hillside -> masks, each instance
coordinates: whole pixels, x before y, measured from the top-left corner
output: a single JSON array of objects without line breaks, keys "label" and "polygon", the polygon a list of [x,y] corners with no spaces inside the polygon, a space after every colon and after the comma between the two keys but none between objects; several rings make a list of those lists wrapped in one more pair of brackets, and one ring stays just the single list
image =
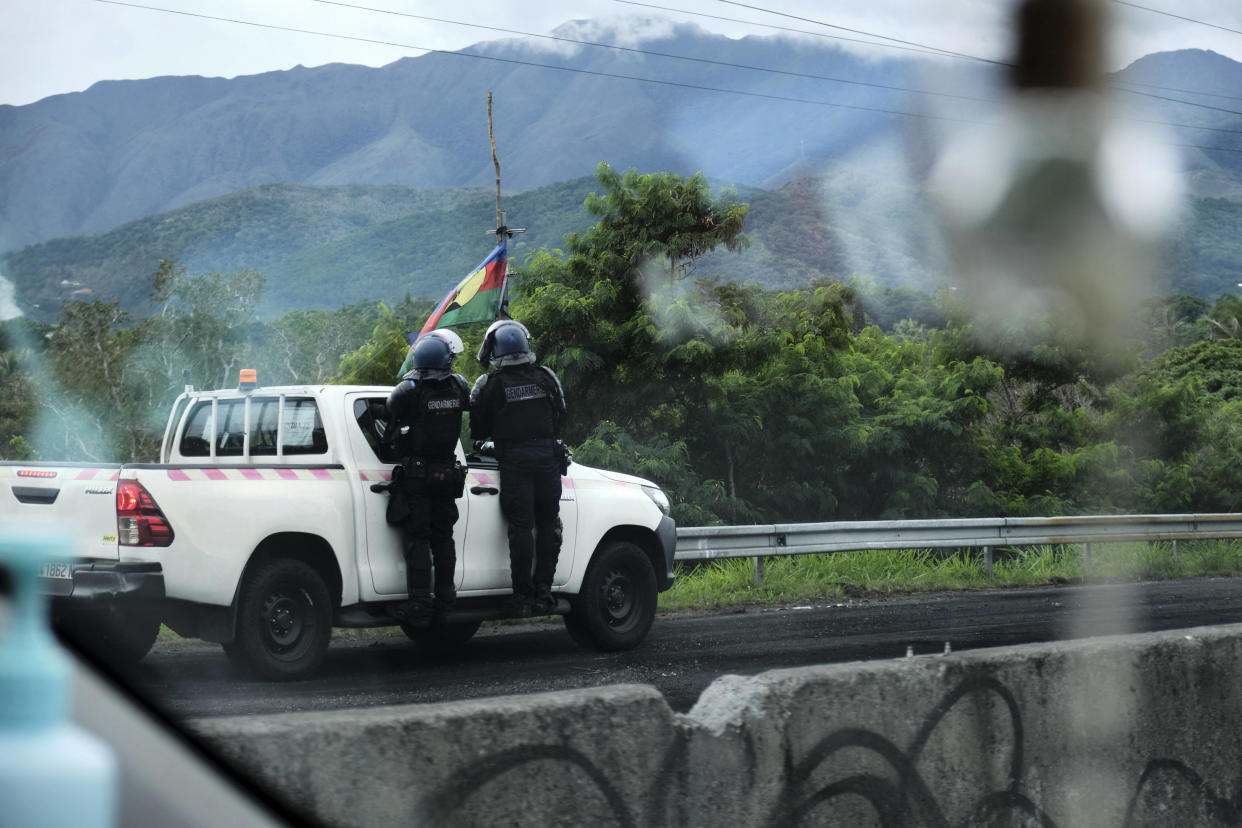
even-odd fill
[{"label": "hillside", "polygon": [[[910,57],[862,58],[826,42],[758,35],[734,40],[682,23],[659,27],[636,47],[705,62],[541,41],[495,40],[465,50],[497,61],[441,53],[403,59],[378,69],[338,64],[233,78],[173,77],[101,82],[80,93],[58,95],[22,107],[0,106],[0,253],[51,239],[106,232],[131,221],[250,188],[284,182],[314,185],[393,185],[424,190],[488,186],[494,180],[483,107],[488,92],[494,92],[496,133],[506,189],[525,191],[590,175],[600,160],[622,169],[703,172],[715,181],[774,188],[797,178],[830,174],[834,166],[883,164],[909,186],[917,173],[892,163],[911,156],[912,143],[929,139],[937,118],[970,120],[980,115],[979,104],[956,98],[905,92],[898,88],[988,94],[989,79],[974,69],[942,69],[932,75],[925,64]],[[1119,81],[1224,94],[1242,87],[1242,65],[1209,52],[1187,51],[1148,56],[1117,75]],[[1203,110],[1159,98],[1186,98],[1205,103],[1224,100],[1162,91],[1155,98],[1127,92],[1122,102],[1136,113],[1186,125],[1175,130],[1180,144],[1240,148],[1238,133],[1189,129],[1191,125],[1237,130],[1242,124],[1234,104]],[[1186,158],[1197,195],[1236,198],[1242,191],[1242,154],[1190,148]],[[596,21],[576,21],[557,33],[599,43],[622,40],[622,33]],[[543,68],[534,64],[584,70],[590,74]]]},{"label": "hillside", "polygon": [[[321,307],[374,298],[399,299],[407,290],[416,296],[439,294],[454,277],[460,278],[485,255],[491,244],[485,231],[495,226],[495,194],[484,188],[425,190],[396,186],[319,187],[273,183],[130,222],[104,234],[53,240],[0,257],[0,271],[16,284],[19,304],[45,317],[67,298],[87,295],[114,300],[140,312],[149,288],[149,279],[160,259],[171,259],[197,273],[255,268],[267,277],[263,314]],[[508,209],[528,210],[541,216],[541,227],[516,238],[518,255],[532,244],[553,244],[567,232],[587,225],[582,203],[592,179],[583,179],[514,196]]]},{"label": "hillside", "polygon": [[1242,64],[1212,51],[1190,49],[1145,56],[1115,75],[1115,99],[1128,108],[1133,116],[1171,124],[1172,139],[1179,147],[1191,194],[1201,198],[1222,197],[1242,201],[1242,108],[1237,91],[1242,88]]},{"label": "hillside", "polygon": [[[104,232],[124,222],[251,187],[283,181],[312,184],[393,184],[419,188],[486,186],[493,178],[484,107],[488,92],[494,92],[496,135],[507,187],[522,191],[590,174],[601,159],[616,167],[693,173],[700,170],[720,180],[759,184],[803,157],[835,158],[894,126],[894,118],[879,113],[610,78],[611,74],[860,106],[899,108],[905,93],[595,48],[553,49],[512,39],[477,44],[468,51],[504,59],[498,62],[438,53],[403,59],[381,68],[333,65],[234,78],[171,77],[97,83],[85,92],[56,96],[24,106],[0,109],[0,251],[63,236]],[[916,66],[909,61],[863,60],[822,44],[766,36],[733,40],[680,24],[639,45],[660,52],[894,85],[907,84]],[[606,42],[622,36],[586,21],[565,26],[563,33]],[[589,75],[517,64],[512,60],[589,70]]]},{"label": "hillside", "polygon": [[[260,314],[269,318],[296,309],[329,308],[364,300],[396,301],[406,294],[436,300],[488,252],[495,219],[494,191],[483,188],[424,190],[394,186],[319,187],[283,184],[261,186],[131,222],[104,234],[54,240],[0,257],[0,272],[17,284],[18,303],[39,318],[50,318],[64,299],[89,296],[118,301],[140,314],[158,260],[172,258],[195,273],[255,268],[268,279]],[[855,273],[881,284],[934,291],[946,273],[938,230],[918,194],[868,170],[839,165],[819,177],[794,179],[775,189],[742,188],[738,196],[750,205],[746,228],[752,247],[740,254],[717,252],[698,261],[693,275],[759,282],[772,287],[802,286],[819,277],[843,279]],[[1167,248],[1167,279],[1158,287],[1161,293],[1188,293],[1212,300],[1242,283],[1242,204],[1224,199],[1195,199]],[[528,229],[514,238],[512,256],[517,266],[535,249],[563,247],[565,236],[593,223],[582,202],[597,186],[590,176],[503,197],[511,224]]]}]

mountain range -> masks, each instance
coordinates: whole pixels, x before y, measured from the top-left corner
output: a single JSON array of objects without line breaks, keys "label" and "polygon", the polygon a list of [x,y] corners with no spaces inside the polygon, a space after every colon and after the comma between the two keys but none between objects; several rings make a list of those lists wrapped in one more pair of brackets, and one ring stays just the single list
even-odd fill
[{"label": "mountain range", "polygon": [[[773,284],[801,283],[806,275],[864,273],[884,283],[931,287],[944,277],[938,244],[920,192],[929,152],[954,121],[978,112],[976,97],[995,95],[996,77],[975,69],[947,69],[908,57],[877,59],[790,37],[724,38],[690,25],[649,26],[637,52],[500,39],[454,53],[431,53],[376,69],[338,64],[235,78],[170,77],[97,83],[85,92],[54,96],[22,107],[0,106],[0,253],[0,271],[14,282],[22,307],[49,309],[71,288],[134,303],[159,258],[174,258],[197,271],[257,267],[269,278],[268,312],[345,300],[340,285],[364,298],[390,298],[396,290],[433,296],[487,253],[486,231],[494,221],[494,177],[483,104],[493,91],[496,141],[511,223],[530,226],[518,252],[559,245],[565,232],[589,225],[582,203],[595,165],[706,174],[715,185],[735,185],[752,205],[748,231],[757,243],[743,256],[712,258],[703,270]],[[1238,281],[1231,248],[1242,192],[1242,112],[1233,95],[1242,85],[1242,64],[1210,52],[1188,50],[1146,56],[1112,78],[1121,99],[1141,106],[1143,117],[1168,123],[1182,149],[1194,201],[1173,253],[1183,286],[1205,295]],[[563,38],[613,43],[625,33],[579,20],[556,31]],[[1201,236],[1214,246],[1204,254],[1193,247]]]}]

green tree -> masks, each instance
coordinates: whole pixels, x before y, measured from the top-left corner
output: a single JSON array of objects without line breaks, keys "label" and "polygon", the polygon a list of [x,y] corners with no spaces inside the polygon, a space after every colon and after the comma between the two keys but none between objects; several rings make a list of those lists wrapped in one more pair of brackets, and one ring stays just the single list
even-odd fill
[{"label": "green tree", "polygon": [[1228,400],[1242,398],[1242,339],[1227,338],[1196,342],[1191,345],[1168,350],[1143,369],[1142,375],[1164,384],[1171,384],[1188,377],[1195,378],[1207,394],[1219,400]]},{"label": "green tree", "polygon": [[314,384],[328,381],[340,372],[342,359],[363,345],[373,333],[383,305],[368,302],[343,307],[335,311],[293,311],[266,325],[250,340],[249,359],[259,371],[260,380],[266,384]]},{"label": "green tree", "polygon": [[29,360],[29,356],[15,350],[0,350],[0,387],[5,391],[0,397],[0,459],[26,460],[33,459],[34,452],[29,446],[27,435],[32,433],[36,410],[33,384],[29,375],[23,368],[23,362]]},{"label": "green tree", "polygon": [[1211,325],[1208,319],[1209,304],[1203,299],[1185,294],[1151,298],[1139,305],[1132,337],[1141,344],[1141,355],[1149,360],[1172,348],[1186,346],[1211,336]]},{"label": "green tree", "polygon": [[152,378],[132,359],[137,341],[128,312],[115,303],[94,300],[63,305],[56,327],[51,331],[46,361],[37,377],[39,407],[44,416],[36,435],[36,450],[47,459],[82,459],[107,462],[122,457],[149,457],[150,439],[141,426],[141,402]]},{"label": "green tree", "polygon": [[1242,340],[1242,297],[1231,295],[1222,295],[1212,307],[1206,317],[1210,332],[1213,338]]},{"label": "green tree", "polygon": [[264,291],[264,277],[256,271],[247,269],[231,273],[210,273],[194,277],[173,262],[163,259],[152,279],[151,300],[156,311],[142,323],[141,339],[146,346],[143,359],[157,375],[166,379],[165,388],[159,390],[166,394],[179,387],[183,370],[189,370],[192,383],[200,387],[221,388],[236,384],[238,372],[247,353],[248,342],[258,327],[257,307]]},{"label": "green tree", "polygon": [[408,345],[405,333],[411,328],[408,320],[396,314],[384,303],[378,303],[379,314],[368,340],[341,358],[336,376],[333,381],[345,384],[380,385],[392,385],[396,380],[395,374],[405,356]]},{"label": "green tree", "polygon": [[[519,284],[521,294],[514,303],[514,316],[529,326],[546,361],[559,372],[571,398],[571,438],[579,441],[600,421],[620,417],[622,424],[659,406],[665,390],[690,378],[685,370],[701,370],[713,350],[713,335],[727,331],[727,320],[702,313],[702,306],[690,298],[701,290],[685,278],[698,258],[717,247],[738,251],[748,243],[742,233],[747,208],[728,190],[714,196],[701,174],[686,178],[667,173],[642,175],[633,169],[623,175],[602,164],[596,169],[603,195],[592,194],[585,203],[589,212],[602,218],[591,230],[568,235],[564,251],[543,251],[532,257]],[[642,410],[620,410],[620,398],[649,400]]]}]

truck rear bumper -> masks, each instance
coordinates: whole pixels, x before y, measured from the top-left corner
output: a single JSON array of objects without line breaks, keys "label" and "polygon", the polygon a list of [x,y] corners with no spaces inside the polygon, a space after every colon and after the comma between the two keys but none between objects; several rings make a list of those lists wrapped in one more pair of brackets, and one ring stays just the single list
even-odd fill
[{"label": "truck rear bumper", "polygon": [[162,599],[165,595],[164,581],[161,564],[145,562],[83,562],[69,564],[69,577],[49,577],[40,579],[44,592],[58,600],[68,599],[74,602],[82,601],[123,599],[144,601]]}]

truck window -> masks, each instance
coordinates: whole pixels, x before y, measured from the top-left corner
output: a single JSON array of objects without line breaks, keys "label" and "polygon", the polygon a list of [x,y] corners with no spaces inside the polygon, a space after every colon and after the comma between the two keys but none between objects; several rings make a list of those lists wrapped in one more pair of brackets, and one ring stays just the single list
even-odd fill
[{"label": "truck window", "polygon": [[[327,451],[327,441],[323,423],[313,398],[291,398],[284,399],[283,455],[303,455],[322,454]],[[217,400],[217,427],[215,435],[216,457],[242,456],[245,436],[245,399]],[[277,440],[280,405],[279,397],[251,399],[250,456],[276,456]],[[185,457],[209,457],[212,439],[211,400],[201,400],[191,409],[179,447],[180,454]]]},{"label": "truck window", "polygon": [[250,456],[273,456],[277,454],[277,443],[279,402],[279,398],[251,398]]},{"label": "truck window", "polygon": [[[222,400],[217,402],[216,456],[240,456],[243,450],[244,428],[244,400]],[[180,455],[188,457],[209,457],[212,438],[211,400],[203,400],[196,403],[189,416],[180,444]]]},{"label": "truck window", "polygon": [[314,399],[310,398],[286,398],[284,402],[284,421],[282,425],[282,450],[284,455],[322,454],[327,452],[327,443],[324,427]]},{"label": "truck window", "polygon": [[179,452],[182,456],[191,457],[204,457],[210,455],[210,443],[212,438],[211,425],[211,400],[205,400],[197,403],[190,413],[180,443]]},{"label": "truck window", "polygon": [[172,442],[176,437],[176,430],[182,421],[182,417],[192,399],[182,394],[176,401],[168,419],[163,440],[161,446],[160,462],[167,462],[173,448]]},{"label": "truck window", "polygon": [[244,420],[245,415],[244,400],[222,400],[217,402],[216,456],[239,456],[243,453],[245,433]]},{"label": "truck window", "polygon": [[356,421],[373,453],[382,463],[396,463],[396,458],[392,456],[393,452],[387,441],[388,415],[385,398],[371,398],[369,399],[359,399],[354,402],[354,414]]}]

